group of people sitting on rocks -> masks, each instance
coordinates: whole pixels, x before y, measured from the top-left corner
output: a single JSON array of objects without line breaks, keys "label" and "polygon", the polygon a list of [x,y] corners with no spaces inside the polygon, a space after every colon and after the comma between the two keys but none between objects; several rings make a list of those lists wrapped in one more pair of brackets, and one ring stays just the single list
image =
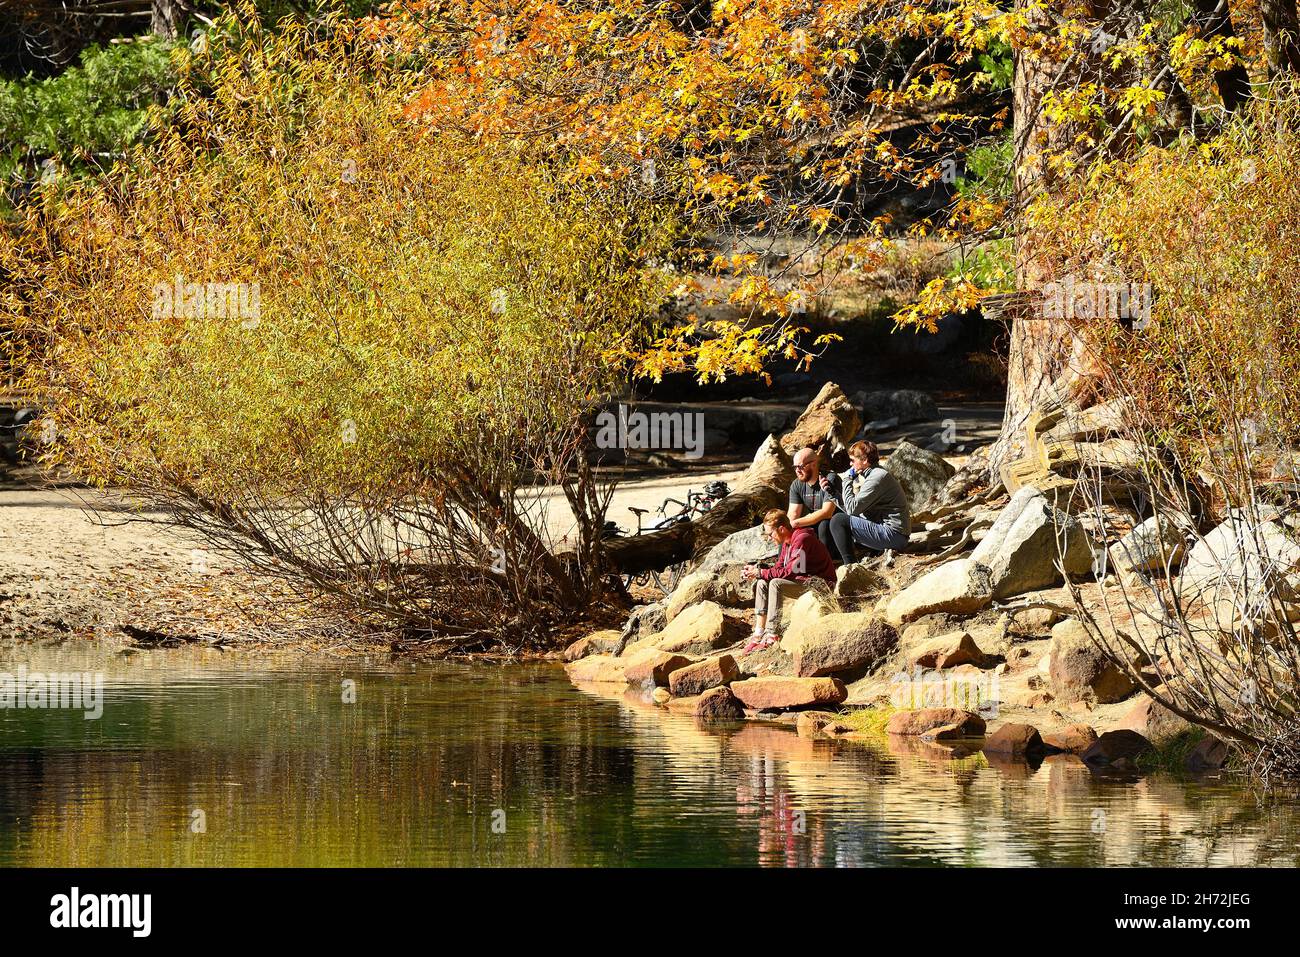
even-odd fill
[{"label": "group of people sitting on rocks", "polygon": [[858,441],[848,449],[851,468],[846,472],[821,474],[820,456],[812,448],[803,448],[794,456],[795,481],[790,485],[788,510],[772,509],[763,517],[764,534],[781,547],[774,565],[764,568],[750,563],[741,570],[743,578],[755,581],[755,624],[745,650],[746,654],[779,643],[780,611],[783,600],[800,596],[819,579],[834,587],[836,580],[836,565],[856,562],[859,549],[874,553],[905,548],[911,529],[910,505],[898,479],[879,465],[879,448],[870,441]]}]

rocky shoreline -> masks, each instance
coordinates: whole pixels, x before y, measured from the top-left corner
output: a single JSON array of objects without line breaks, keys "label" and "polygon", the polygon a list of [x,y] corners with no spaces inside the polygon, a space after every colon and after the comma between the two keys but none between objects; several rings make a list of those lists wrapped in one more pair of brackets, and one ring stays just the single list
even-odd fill
[{"label": "rocky shoreline", "polygon": [[[1148,569],[1186,558],[1185,576],[1208,561],[1164,534],[1156,521],[1130,522],[1121,535],[1060,508],[1062,484],[1053,473],[1022,484],[1012,492],[975,487],[936,452],[902,443],[884,464],[902,480],[918,516],[910,549],[840,567],[835,588],[814,589],[783,608],[779,646],[745,654],[754,588],[738,574],[743,563],[765,559],[772,549],[753,527],[735,532],[699,555],[671,594],[634,610],[621,630],[601,630],[572,643],[562,654],[575,685],[598,685],[703,721],[777,720],[793,723],[801,734],[847,737],[882,734],[913,738],[939,750],[980,750],[1019,760],[1070,753],[1094,770],[1133,771],[1158,758],[1196,772],[1220,770],[1230,757],[1227,744],[1156,703],[1092,638],[1083,619],[1104,608],[1111,627],[1146,627],[1131,597]],[[854,406],[832,385],[823,390],[789,434],[765,441],[750,469],[779,494],[790,473],[789,453],[807,443],[836,456],[862,429]],[[1158,689],[1177,663],[1164,660],[1131,662],[1144,684]]]}]

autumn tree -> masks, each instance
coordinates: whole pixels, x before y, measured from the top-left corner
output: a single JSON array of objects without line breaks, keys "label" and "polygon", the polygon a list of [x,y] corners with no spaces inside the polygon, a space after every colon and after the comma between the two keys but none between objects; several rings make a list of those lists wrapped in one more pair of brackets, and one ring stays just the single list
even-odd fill
[{"label": "autumn tree", "polygon": [[601,539],[608,484],[595,476],[586,454],[589,417],[618,386],[607,351],[639,349],[650,309],[665,293],[644,261],[663,256],[674,230],[675,212],[631,194],[566,183],[521,141],[477,143],[456,132],[415,128],[405,116],[415,79],[336,30],[290,24],[270,33],[252,16],[230,17],[200,51],[176,50],[180,80],[161,126],[105,177],[47,184],[0,239],[4,341],[23,373],[19,386],[43,404],[44,462],[101,487],[122,488],[257,569],[323,597],[359,626],[448,648],[544,644],[554,623],[581,615],[604,591]]},{"label": "autumn tree", "polygon": [[[1130,157],[1145,143],[1165,143],[1187,133],[1207,138],[1249,94],[1249,71],[1283,63],[1290,30],[1277,8],[1245,9],[1237,26],[1226,1],[1207,0],[1175,11],[1142,3],[1016,3],[1013,7],[975,0],[924,6],[902,2],[743,0],[698,6],[623,0],[613,3],[497,3],[480,0],[406,0],[366,24],[366,36],[425,68],[430,80],[411,106],[411,117],[436,129],[459,129],[481,137],[518,137],[540,142],[570,179],[623,184],[673,198],[700,229],[758,239],[782,234],[807,236],[809,252],[830,246],[843,251],[819,281],[830,282],[837,269],[869,268],[882,247],[902,237],[929,235],[964,243],[1005,236],[1014,240],[1016,287],[1033,290],[1052,278],[1052,265],[1037,254],[1034,223],[1037,200],[1073,187],[1093,165]],[[777,354],[808,360],[819,346],[799,338],[798,304],[807,292],[792,275],[771,276],[755,253],[704,252],[704,267],[732,279],[729,300],[747,311],[738,322],[672,321],[651,347],[628,359],[642,376],[690,369],[703,380],[759,371]],[[920,188],[943,179],[981,137],[1005,135],[1009,126],[1014,145],[1012,196],[959,193],[943,215],[905,223],[870,214],[871,198],[901,182]],[[1027,413],[1070,359],[1070,331],[1041,317],[1020,315],[1013,322],[1006,422],[992,465],[1012,459]],[[993,290],[960,273],[936,281],[896,317],[901,325],[930,326],[943,313],[972,307]],[[1015,59],[1014,87],[1010,99],[989,94],[993,57],[1000,52]],[[701,265],[682,258],[679,276]]]}]

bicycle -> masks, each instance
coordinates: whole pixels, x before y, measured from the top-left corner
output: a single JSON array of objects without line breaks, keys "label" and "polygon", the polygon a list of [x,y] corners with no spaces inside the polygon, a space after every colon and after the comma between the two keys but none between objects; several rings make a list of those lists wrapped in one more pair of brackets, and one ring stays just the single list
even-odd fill
[{"label": "bicycle", "polygon": [[[727,482],[719,481],[710,482],[701,493],[688,489],[685,501],[668,496],[655,511],[660,519],[648,527],[644,525],[644,516],[649,513],[648,509],[631,506],[627,509],[636,516],[637,525],[634,537],[668,528],[691,520],[698,515],[706,513],[715,505],[731,493]],[[634,585],[646,586],[652,582],[664,595],[671,593],[679,582],[687,562],[680,562],[661,571],[652,570],[620,576],[625,589],[629,589]],[[608,520],[605,524],[606,534],[611,537],[620,537],[628,534],[615,522]],[[678,510],[670,514],[669,505],[677,506]]]}]

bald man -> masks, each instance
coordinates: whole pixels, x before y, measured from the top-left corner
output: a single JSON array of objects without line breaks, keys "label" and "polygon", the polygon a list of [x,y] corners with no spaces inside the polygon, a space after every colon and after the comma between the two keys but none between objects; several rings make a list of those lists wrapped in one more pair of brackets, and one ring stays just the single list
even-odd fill
[{"label": "bald man", "polygon": [[790,484],[788,514],[793,528],[811,528],[838,563],[853,562],[855,553],[851,535],[847,524],[830,522],[837,509],[836,501],[840,496],[840,476],[832,471],[825,476],[825,485],[820,470],[819,454],[811,448],[804,447],[794,455],[795,481]]}]

